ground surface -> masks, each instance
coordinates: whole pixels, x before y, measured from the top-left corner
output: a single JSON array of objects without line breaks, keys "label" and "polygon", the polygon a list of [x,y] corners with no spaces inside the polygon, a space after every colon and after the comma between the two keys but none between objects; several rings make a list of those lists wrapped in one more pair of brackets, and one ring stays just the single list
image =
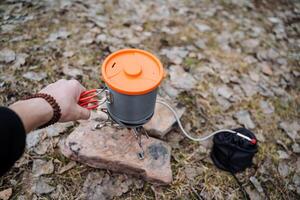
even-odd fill
[{"label": "ground surface", "polygon": [[[300,31],[299,18],[299,4],[295,1],[265,1],[229,0],[211,1],[205,0],[163,1],[115,0],[111,1],[93,0],[41,0],[9,0],[0,2],[0,105],[9,105],[24,95],[38,91],[44,86],[61,78],[77,78],[88,88],[100,87],[100,64],[109,53],[122,48],[129,47],[141,48],[151,51],[161,59],[169,75],[161,88],[161,95],[170,97],[188,109],[183,116],[185,127],[197,135],[207,134],[219,128],[233,128],[241,125],[252,129],[259,139],[260,149],[254,160],[255,167],[237,175],[241,182],[253,199],[300,199],[300,104],[299,35]],[[181,137],[177,127],[165,138],[172,146],[172,165],[174,181],[171,185],[162,187],[155,186],[133,177],[95,169],[71,161],[62,156],[57,146],[59,140],[69,134],[76,123],[66,127],[53,128],[51,134],[42,132],[28,138],[28,149],[23,157],[9,173],[0,179],[0,191],[5,191],[11,199],[130,199],[242,199],[242,194],[232,176],[215,168],[209,158],[209,144],[200,144],[191,142]]]}]

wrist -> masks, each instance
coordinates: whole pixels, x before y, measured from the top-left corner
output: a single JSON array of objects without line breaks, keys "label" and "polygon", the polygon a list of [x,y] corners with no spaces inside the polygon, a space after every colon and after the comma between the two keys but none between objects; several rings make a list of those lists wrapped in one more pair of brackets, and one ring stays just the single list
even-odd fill
[{"label": "wrist", "polygon": [[26,129],[26,133],[48,122],[52,118],[53,114],[53,110],[51,106],[47,101],[42,98],[33,98],[31,99],[19,101],[11,105],[10,108],[16,112],[18,114],[22,121],[25,129]]}]

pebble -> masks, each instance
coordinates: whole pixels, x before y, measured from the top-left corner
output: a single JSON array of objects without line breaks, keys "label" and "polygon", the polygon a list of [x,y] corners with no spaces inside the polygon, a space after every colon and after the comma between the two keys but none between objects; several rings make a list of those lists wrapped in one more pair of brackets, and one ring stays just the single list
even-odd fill
[{"label": "pebble", "polygon": [[40,160],[42,159],[37,159],[33,161],[33,163],[32,172],[35,177],[38,177],[45,174],[52,174],[54,170],[54,166],[51,160],[50,161]]},{"label": "pebble", "polygon": [[67,31],[65,30],[67,29],[62,28],[56,32],[50,34],[48,38],[46,40],[47,42],[51,42],[55,41],[59,39],[64,39],[68,38],[68,35],[69,37],[71,33]]},{"label": "pebble", "polygon": [[2,49],[0,52],[0,62],[9,63],[15,60],[16,56],[15,52],[12,50],[5,48],[6,49]]},{"label": "pebble", "polygon": [[296,153],[300,153],[300,145],[298,143],[294,143],[292,146],[293,152]]},{"label": "pebble", "polygon": [[285,121],[283,121],[279,123],[279,126],[294,142],[295,140],[300,138],[298,134],[298,133],[300,130],[300,125],[299,123],[295,121],[291,122]]},{"label": "pebble", "polygon": [[212,30],[211,27],[205,24],[204,24],[199,23],[195,24],[196,28],[201,32],[208,32]]},{"label": "pebble", "polygon": [[273,72],[271,68],[268,64],[264,63],[261,65],[262,72],[267,75],[270,76],[274,75],[273,74]]},{"label": "pebble", "polygon": [[187,56],[189,52],[184,48],[182,47],[174,47],[170,48],[166,48],[161,50],[161,55],[165,55],[168,58],[170,62],[178,65],[182,63],[183,59]]},{"label": "pebble", "polygon": [[264,193],[263,189],[260,183],[257,179],[256,177],[252,176],[251,175],[250,180],[251,182],[259,193]]},{"label": "pebble", "polygon": [[31,188],[31,190],[34,194],[35,193],[39,195],[46,194],[53,192],[55,189],[56,188],[50,185],[49,184],[49,183],[51,179],[47,178],[39,177],[34,183]]},{"label": "pebble", "polygon": [[260,102],[260,107],[264,114],[271,114],[275,111],[274,110],[273,104],[272,106],[269,102],[262,100]]},{"label": "pebble", "polygon": [[24,65],[26,62],[26,58],[30,56],[29,55],[25,53],[19,53],[21,54],[17,54],[16,59],[13,66],[17,68]]},{"label": "pebble", "polygon": [[242,111],[238,111],[235,115],[236,118],[240,124],[245,126],[245,128],[252,129],[254,129],[256,126],[252,120],[250,115],[249,111],[245,110],[240,110]]},{"label": "pebble", "polygon": [[290,157],[285,151],[279,150],[277,152],[279,156],[279,159],[288,159]]},{"label": "pebble", "polygon": [[233,94],[232,90],[227,85],[223,85],[217,89],[218,94],[222,96],[227,99],[231,99],[230,98]]},{"label": "pebble", "polygon": [[185,90],[190,90],[194,88],[197,82],[193,77],[192,75],[184,71],[183,68],[177,65],[171,65],[169,70],[171,85],[173,85],[175,88]]},{"label": "pebble", "polygon": [[289,172],[289,166],[284,162],[280,162],[278,166],[278,171],[280,175],[280,176],[284,177],[288,176]]},{"label": "pebble", "polygon": [[46,78],[47,76],[48,75],[44,72],[42,72],[36,73],[38,72],[34,72],[30,71],[32,72],[27,72],[23,74],[23,77],[29,80],[36,81],[40,81]]},{"label": "pebble", "polygon": [[83,72],[81,69],[75,68],[69,66],[65,66],[63,69],[63,73],[66,75],[75,79],[79,79],[81,76],[82,78]]},{"label": "pebble", "polygon": [[0,199],[3,200],[9,200],[12,194],[12,190],[13,192],[12,188],[10,188],[0,191]]}]

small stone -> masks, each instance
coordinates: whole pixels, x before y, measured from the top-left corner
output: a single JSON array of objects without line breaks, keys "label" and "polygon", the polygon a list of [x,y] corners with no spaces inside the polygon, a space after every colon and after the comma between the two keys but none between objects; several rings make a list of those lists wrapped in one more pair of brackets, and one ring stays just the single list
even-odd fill
[{"label": "small stone", "polygon": [[23,73],[23,77],[29,80],[36,81],[40,81],[47,77],[47,74],[44,72],[38,72],[40,73],[32,72],[28,72],[24,74]]},{"label": "small stone", "polygon": [[19,54],[17,54],[15,62],[13,66],[17,68],[25,64],[26,62],[26,58],[30,55],[23,53]]},{"label": "small stone", "polygon": [[63,53],[63,56],[67,58],[73,57],[75,53],[73,52],[75,51],[67,51]]},{"label": "small stone", "polygon": [[109,176],[108,174],[94,172],[90,172],[92,173],[89,173],[84,183],[83,190],[84,195],[84,199],[94,200],[105,199],[113,199],[113,197],[118,197],[125,193],[129,190],[129,188],[133,183],[133,181],[129,178],[121,175],[116,177]]},{"label": "small stone", "polygon": [[279,150],[277,152],[279,156],[279,159],[288,159],[290,157],[285,151]]},{"label": "small stone", "polygon": [[293,152],[296,153],[300,153],[300,145],[298,143],[294,143],[292,146]]},{"label": "small stone", "polygon": [[256,177],[252,176],[251,175],[250,180],[251,182],[254,186],[258,192],[264,194],[263,188],[262,187],[260,183],[257,179]]},{"label": "small stone", "polygon": [[265,199],[261,196],[263,195],[261,195],[255,190],[250,188],[252,187],[249,186],[247,187],[246,188],[246,192],[248,193],[251,200],[262,200]]},{"label": "small stone", "polygon": [[0,62],[9,63],[15,60],[16,56],[15,52],[13,50],[7,49],[6,48],[0,51]]},{"label": "small stone", "polygon": [[274,108],[271,104],[266,101],[261,100],[260,103],[260,107],[262,110],[264,114],[272,114],[274,112]]},{"label": "small stone", "polygon": [[12,188],[10,188],[0,191],[0,199],[3,200],[9,200],[12,194]]},{"label": "small stone", "polygon": [[101,34],[97,36],[96,39],[96,43],[103,42],[104,42],[108,39],[107,38],[106,34]]},{"label": "small stone", "polygon": [[49,181],[51,181],[47,178],[46,178],[41,177],[37,179],[31,188],[31,191],[34,193],[38,194],[38,195],[51,193],[51,192],[55,190],[55,187],[49,185]]},{"label": "small stone", "polygon": [[52,174],[54,170],[54,166],[51,160],[49,161],[48,162],[40,159],[37,159],[33,161],[32,173],[33,173],[35,177],[38,177],[45,174]]},{"label": "small stone", "polygon": [[170,61],[170,62],[178,65],[182,63],[183,59],[187,56],[189,52],[184,48],[182,47],[174,47],[170,48],[166,48],[161,50],[161,55],[165,55]]},{"label": "small stone", "polygon": [[298,133],[300,130],[300,124],[298,122],[294,121],[293,122],[283,121],[284,122],[280,122],[279,126],[283,131],[284,129],[284,131],[295,143],[295,140],[300,138],[298,134]]},{"label": "small stone", "polygon": [[297,174],[295,173],[293,177],[293,182],[296,186],[300,186],[300,178],[299,174]]},{"label": "small stone", "polygon": [[197,82],[190,74],[184,71],[182,67],[176,65],[172,65],[171,67],[170,65],[170,80],[172,85],[176,88],[184,90],[190,90],[195,87],[195,86]]},{"label": "small stone", "polygon": [[80,69],[74,68],[67,66],[66,65],[63,69],[63,73],[66,75],[71,77],[77,79],[81,77],[82,77],[83,73],[84,72]]},{"label": "small stone", "polygon": [[[155,108],[154,115],[150,121],[144,125],[145,130],[152,136],[162,138],[170,131],[174,123],[176,123],[176,120],[173,113],[164,105],[157,103],[156,107]],[[178,108],[174,107],[176,111],[179,118],[182,116],[185,110],[184,108]]]},{"label": "small stone", "polygon": [[198,23],[195,25],[197,29],[201,32],[208,32],[212,30],[211,27],[205,24]]},{"label": "small stone", "polygon": [[259,74],[253,71],[250,71],[249,75],[251,79],[255,82],[258,82],[260,79]]},{"label": "small stone", "polygon": [[58,39],[64,39],[68,38],[68,37],[71,33],[67,31],[63,28],[62,28],[58,31],[50,34],[49,37],[45,40],[48,42],[52,42],[57,40]]},{"label": "small stone", "polygon": [[248,49],[252,51],[253,50],[259,46],[260,42],[258,39],[247,39],[249,40],[244,40],[241,45],[243,45],[241,46],[245,49]]},{"label": "small stone", "polygon": [[42,135],[43,130],[39,129],[34,131],[33,131],[28,134],[27,133],[26,142],[26,147],[29,149],[35,146],[41,141]]},{"label": "small stone", "polygon": [[229,99],[233,94],[232,90],[226,85],[223,85],[217,89],[218,94],[222,96],[227,99]]},{"label": "small stone", "polygon": [[278,166],[278,171],[281,176],[284,177],[288,176],[289,172],[289,166],[284,162],[280,162]]},{"label": "small stone", "polygon": [[61,150],[64,155],[72,159],[96,168],[107,169],[124,173],[128,173],[140,176],[151,182],[163,184],[169,184],[172,180],[172,173],[170,163],[170,148],[168,144],[160,140],[149,137],[148,139],[143,135],[141,139],[142,145],[145,152],[144,158],[142,161],[137,155],[141,150],[133,133],[127,129],[119,129],[108,126],[105,126],[100,129],[93,129],[98,122],[90,120],[82,123],[70,134],[61,146]]},{"label": "small stone", "polygon": [[33,149],[34,152],[39,155],[43,155],[47,153],[45,152],[47,152],[49,147],[50,147],[51,143],[50,139],[46,139],[42,141],[35,147]]},{"label": "small stone", "polygon": [[202,39],[198,39],[195,43],[196,47],[200,48],[201,49],[205,49],[206,47],[206,41]]},{"label": "small stone", "polygon": [[249,111],[245,110],[240,110],[242,111],[238,111],[235,115],[235,116],[240,124],[244,125],[246,127],[244,128],[254,129],[256,126],[252,120],[250,115]]},{"label": "small stone", "polygon": [[273,72],[270,66],[265,64],[264,64],[260,67],[262,67],[262,72],[265,74],[270,76],[273,75]]}]

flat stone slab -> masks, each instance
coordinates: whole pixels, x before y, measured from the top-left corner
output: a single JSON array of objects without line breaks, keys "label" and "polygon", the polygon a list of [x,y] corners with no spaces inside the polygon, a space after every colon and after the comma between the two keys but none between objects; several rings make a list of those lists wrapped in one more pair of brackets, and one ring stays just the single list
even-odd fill
[{"label": "flat stone slab", "polygon": [[91,120],[82,122],[66,139],[61,146],[61,150],[64,155],[72,159],[96,168],[112,170],[113,171],[132,174],[141,177],[150,182],[160,184],[169,184],[172,180],[172,173],[170,163],[171,147],[166,143],[160,140],[151,137],[148,139],[144,136],[142,136],[142,144],[145,151],[145,158],[141,161],[136,154],[141,151],[141,150],[133,133],[127,129],[121,129],[105,126],[100,129],[93,129],[98,122]]},{"label": "flat stone slab", "polygon": [[[143,126],[150,136],[156,137],[159,138],[164,138],[167,133],[172,129],[173,124],[175,124],[176,120],[172,112],[165,106],[161,104],[157,103],[155,107],[155,111],[153,116],[150,121]],[[171,104],[170,104],[175,110],[179,118],[181,118],[181,117],[185,111],[185,107],[180,108],[176,107]]]}]

